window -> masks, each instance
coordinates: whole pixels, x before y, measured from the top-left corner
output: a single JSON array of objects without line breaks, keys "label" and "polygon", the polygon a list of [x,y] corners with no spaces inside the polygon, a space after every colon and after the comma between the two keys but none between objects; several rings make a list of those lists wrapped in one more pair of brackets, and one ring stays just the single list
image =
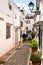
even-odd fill
[{"label": "window", "polygon": [[26,24],[30,24],[30,22],[31,21],[27,20]]},{"label": "window", "polygon": [[11,25],[6,24],[6,39],[10,38],[11,33],[10,35],[10,33]]},{"label": "window", "polygon": [[27,25],[28,23],[28,19],[26,23]]},{"label": "window", "polygon": [[20,37],[22,37],[22,30],[20,30]]},{"label": "window", "polygon": [[23,22],[21,20],[21,26],[23,26]]},{"label": "window", "polygon": [[12,7],[10,3],[9,4],[9,9],[12,10]]},{"label": "window", "polygon": [[28,30],[28,27],[24,28],[27,30]]},{"label": "window", "polygon": [[16,12],[15,14],[15,19],[17,19]]},{"label": "window", "polygon": [[30,24],[30,20],[28,23]]}]

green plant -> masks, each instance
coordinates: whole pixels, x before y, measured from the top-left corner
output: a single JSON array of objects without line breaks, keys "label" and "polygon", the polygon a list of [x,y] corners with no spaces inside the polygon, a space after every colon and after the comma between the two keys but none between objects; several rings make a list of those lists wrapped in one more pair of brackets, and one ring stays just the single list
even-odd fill
[{"label": "green plant", "polygon": [[36,11],[38,12],[39,11],[39,7],[36,7]]},{"label": "green plant", "polygon": [[35,39],[36,38],[32,39],[31,43],[29,43],[29,46],[32,48],[38,48],[38,44],[39,45],[37,40]]},{"label": "green plant", "polygon": [[36,33],[36,31],[33,31],[31,32],[33,37],[35,37]]},{"label": "green plant", "polygon": [[35,11],[36,15],[39,14],[40,14],[39,7],[36,7],[36,13]]},{"label": "green plant", "polygon": [[41,52],[38,51],[33,53],[32,54],[30,58],[30,60],[33,62],[31,63],[36,63],[41,62]]}]

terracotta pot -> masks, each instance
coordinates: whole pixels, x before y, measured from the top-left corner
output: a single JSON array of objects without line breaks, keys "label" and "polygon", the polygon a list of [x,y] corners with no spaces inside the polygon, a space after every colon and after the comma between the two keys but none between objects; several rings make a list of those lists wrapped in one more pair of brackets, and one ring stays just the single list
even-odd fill
[{"label": "terracotta pot", "polygon": [[32,53],[37,51],[37,48],[32,48]]},{"label": "terracotta pot", "polygon": [[32,65],[41,65],[41,62],[37,62],[39,63],[32,63]]}]

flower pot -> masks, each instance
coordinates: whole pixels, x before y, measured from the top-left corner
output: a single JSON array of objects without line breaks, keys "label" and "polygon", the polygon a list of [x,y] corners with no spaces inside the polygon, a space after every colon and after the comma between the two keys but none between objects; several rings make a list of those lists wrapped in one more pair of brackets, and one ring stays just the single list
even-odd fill
[{"label": "flower pot", "polygon": [[32,63],[32,65],[41,65],[41,62],[36,62],[38,63]]},{"label": "flower pot", "polygon": [[37,51],[37,48],[32,48],[32,53]]},{"label": "flower pot", "polygon": [[41,54],[42,56],[41,52],[37,51],[33,53],[32,52],[30,59],[32,61],[32,65],[41,65]]}]

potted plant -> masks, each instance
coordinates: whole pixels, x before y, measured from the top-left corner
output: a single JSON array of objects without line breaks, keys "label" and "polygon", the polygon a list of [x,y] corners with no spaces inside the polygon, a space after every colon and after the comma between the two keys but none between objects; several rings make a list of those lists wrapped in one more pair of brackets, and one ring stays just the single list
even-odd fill
[{"label": "potted plant", "polygon": [[39,14],[40,14],[39,7],[36,7],[36,13],[35,11],[36,15]]},{"label": "potted plant", "polygon": [[32,35],[32,39],[35,38],[36,34],[36,31],[33,30],[31,33]]},{"label": "potted plant", "polygon": [[41,52],[38,51],[33,53],[32,54],[30,58],[31,62],[32,60],[32,65],[41,65]]},{"label": "potted plant", "polygon": [[37,51],[39,43],[38,42],[35,38],[33,39],[32,40],[30,44],[29,42],[29,46],[32,48],[32,52],[33,52]]}]

